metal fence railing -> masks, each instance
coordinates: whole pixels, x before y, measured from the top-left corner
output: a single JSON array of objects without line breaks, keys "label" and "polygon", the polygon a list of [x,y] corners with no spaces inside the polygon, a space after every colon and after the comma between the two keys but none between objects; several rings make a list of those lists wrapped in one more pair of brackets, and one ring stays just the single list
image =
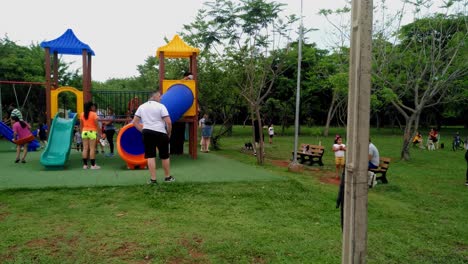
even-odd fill
[{"label": "metal fence railing", "polygon": [[98,106],[98,110],[105,115],[107,114],[107,109],[111,108],[113,111],[116,119],[127,119],[131,117],[138,107],[141,104],[147,101],[149,97],[149,92],[145,91],[109,91],[92,90],[92,96],[93,100]]}]

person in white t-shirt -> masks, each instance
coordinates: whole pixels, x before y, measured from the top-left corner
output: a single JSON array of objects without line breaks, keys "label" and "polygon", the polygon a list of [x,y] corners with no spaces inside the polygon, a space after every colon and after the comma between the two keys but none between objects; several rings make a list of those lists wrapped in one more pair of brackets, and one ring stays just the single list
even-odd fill
[{"label": "person in white t-shirt", "polygon": [[345,144],[342,143],[342,139],[341,136],[337,135],[335,139],[334,144],[332,148],[332,150],[335,154],[336,174],[336,179],[339,179],[341,174],[344,169],[345,161],[345,154],[346,148]]},{"label": "person in white t-shirt", "polygon": [[371,142],[369,138],[369,158],[368,169],[375,169],[379,167],[380,159],[379,151],[378,150],[376,146],[372,143]]},{"label": "person in white t-shirt", "polygon": [[172,129],[172,123],[167,109],[164,105],[160,103],[161,97],[161,93],[158,91],[152,93],[151,96],[147,102],[139,106],[135,113],[133,121],[134,126],[143,134],[143,140],[145,152],[145,158],[147,159],[148,169],[150,172],[150,184],[156,184],[156,148],[158,149],[165,176],[164,182],[172,182],[176,179],[170,175],[169,143]]},{"label": "person in white t-shirt", "polygon": [[268,127],[269,139],[269,144],[272,144],[272,142],[274,135],[274,129],[273,124],[270,124],[269,129]]}]

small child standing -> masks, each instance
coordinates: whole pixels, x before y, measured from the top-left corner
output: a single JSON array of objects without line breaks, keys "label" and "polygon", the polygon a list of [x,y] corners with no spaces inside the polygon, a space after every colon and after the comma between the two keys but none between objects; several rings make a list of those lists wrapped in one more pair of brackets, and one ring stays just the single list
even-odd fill
[{"label": "small child standing", "polygon": [[47,144],[47,137],[48,127],[46,123],[44,122],[42,122],[37,130],[37,134],[39,138],[41,146],[41,148],[45,148]]},{"label": "small child standing", "polygon": [[336,174],[336,179],[340,179],[340,173],[343,168],[344,171],[345,159],[345,154],[346,148],[345,144],[342,143],[342,138],[338,134],[335,138],[334,144],[332,148],[332,150],[335,154]]},{"label": "small child standing", "polygon": [[81,134],[77,126],[76,125],[74,131],[75,129],[74,139],[76,146],[77,151],[78,151],[82,152],[83,150],[83,146]]}]

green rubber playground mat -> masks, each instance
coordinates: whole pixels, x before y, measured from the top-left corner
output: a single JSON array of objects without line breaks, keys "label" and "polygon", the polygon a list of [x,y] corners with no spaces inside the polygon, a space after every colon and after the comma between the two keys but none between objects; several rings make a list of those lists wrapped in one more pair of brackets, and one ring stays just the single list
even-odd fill
[{"label": "green rubber playground mat", "polygon": [[[0,189],[25,188],[70,187],[117,186],[146,184],[149,178],[149,172],[145,170],[130,170],[126,168],[126,163],[117,155],[113,157],[106,157],[102,154],[96,154],[97,165],[101,166],[101,170],[83,170],[82,165],[81,152],[72,149],[68,162],[63,170],[49,170],[40,164],[40,158],[41,150],[28,153],[25,164],[15,162],[15,145],[5,140],[0,140]],[[194,160],[187,155],[177,155],[171,157],[171,175],[175,177],[177,182],[228,182],[251,181],[272,181],[283,180],[284,178],[266,169],[245,164],[212,153],[199,153],[198,159]],[[157,160],[157,173],[158,181],[162,184],[163,171],[160,160]]]}]

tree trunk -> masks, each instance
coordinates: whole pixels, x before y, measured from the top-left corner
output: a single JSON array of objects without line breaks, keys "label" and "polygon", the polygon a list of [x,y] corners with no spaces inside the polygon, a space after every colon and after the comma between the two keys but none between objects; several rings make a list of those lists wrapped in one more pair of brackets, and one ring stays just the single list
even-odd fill
[{"label": "tree trunk", "polygon": [[257,105],[255,108],[256,121],[258,126],[259,132],[259,145],[257,149],[257,161],[259,165],[263,165],[264,163],[264,136],[263,129],[260,112],[260,107]]},{"label": "tree trunk", "polygon": [[326,138],[329,134],[329,129],[331,121],[334,115],[334,111],[336,99],[336,95],[334,92],[333,95],[332,99],[331,104],[328,111],[327,118],[323,134]]},{"label": "tree trunk", "polygon": [[419,127],[420,119],[421,112],[419,111],[418,111],[415,118],[414,125],[414,129],[415,133],[417,131],[419,131]]},{"label": "tree trunk", "polygon": [[405,125],[403,139],[403,144],[401,152],[401,159],[405,160],[407,161],[411,159],[410,153],[410,149],[411,141],[413,133],[413,124],[418,114],[414,113],[409,116],[409,117],[405,119]]}]

